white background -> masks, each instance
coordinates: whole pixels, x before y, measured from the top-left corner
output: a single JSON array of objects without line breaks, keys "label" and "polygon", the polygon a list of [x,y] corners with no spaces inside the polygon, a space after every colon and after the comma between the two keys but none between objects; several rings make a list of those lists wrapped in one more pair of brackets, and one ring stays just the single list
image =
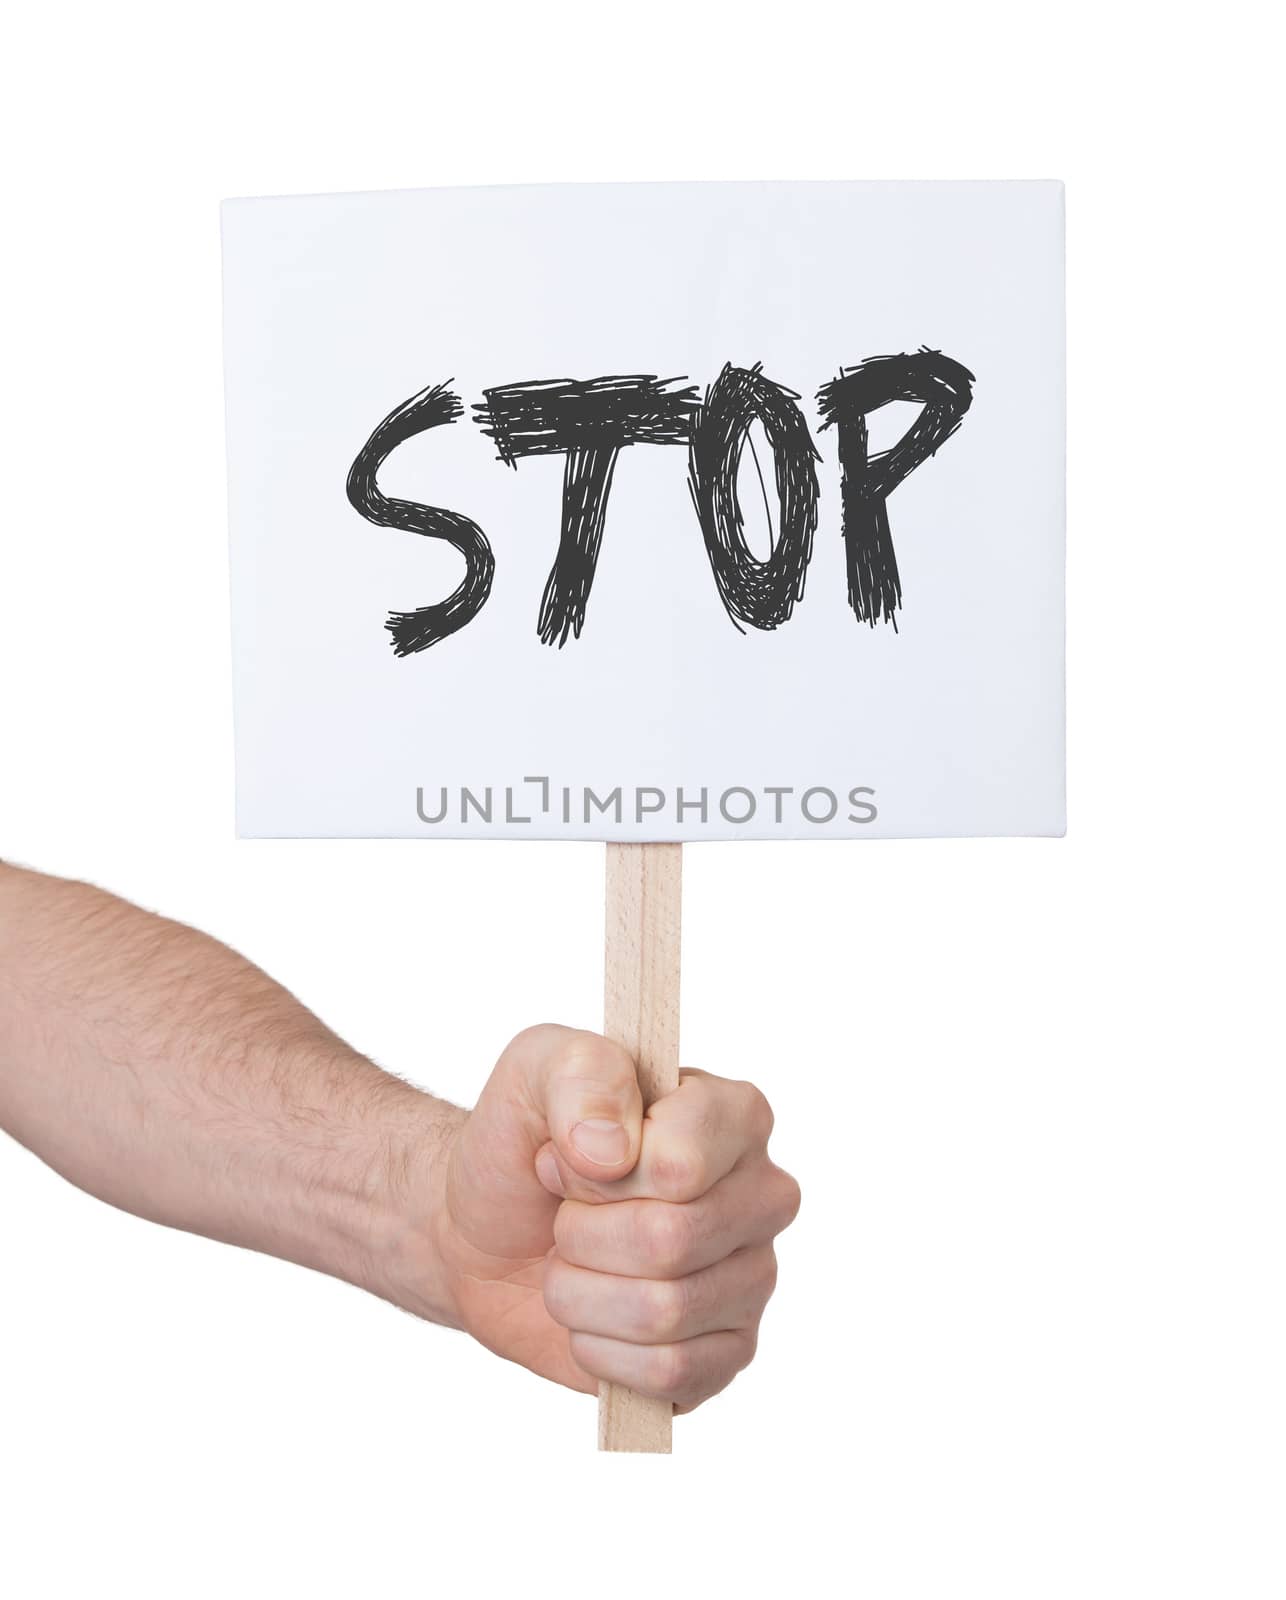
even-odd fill
[{"label": "white background", "polygon": [[[647,184],[469,188],[230,202],[222,212],[239,832],[250,836],[739,838],[1057,834],[1064,828],[1063,543],[1063,194],[1058,184]],[[730,359],[794,390],[818,459],[819,523],[803,601],[777,630],[734,625],[719,601],[687,486],[684,448],[627,448],[616,471],[582,636],[554,650],[537,638],[538,603],[557,543],[563,460],[502,465],[469,410],[486,388],[511,382],[643,372],[678,378],[702,394]],[[904,597],[896,626],[858,624],[847,601],[835,429],[820,429],[817,387],[871,354],[937,349],[976,373],[976,396],[956,435],[889,499]],[[465,565],[444,543],[371,527],[349,506],[342,484],[353,456],[385,415],[431,383],[450,382],[466,416],[399,448],[380,477],[387,492],[464,511],[483,527],[495,553],[496,585],[483,610],[454,636],[404,660],[393,656],[384,617],[446,598]],[[843,797],[858,783],[876,789],[875,820],[810,822],[797,797],[820,785]],[[921,409],[904,402],[874,413],[877,451],[892,447]],[[748,453],[739,480],[749,535],[768,534]],[[717,799],[735,785],[758,794],[756,814],[738,826],[721,816]],[[491,823],[461,816],[460,787],[501,797]],[[600,796],[625,789],[622,818],[591,817],[581,797],[589,786]],[[666,811],[638,820],[632,796],[640,784],[666,791]],[[554,796],[549,816],[535,809],[523,775],[548,774]],[[433,827],[416,817],[417,788],[435,817],[444,784],[452,798]],[[708,815],[675,810],[678,788],[690,800],[708,790]],[[792,787],[779,818],[763,789]],[[506,788],[529,825],[505,822]],[[771,448],[759,428],[762,469],[771,485]]]},{"label": "white background", "polygon": [[213,930],[256,957],[376,1058],[468,1101],[509,1033],[546,1015],[591,1024],[598,1016],[601,860],[592,845],[234,842],[216,203],[228,194],[507,180],[831,176],[1058,176],[1068,181],[1070,347],[1069,834],[1066,840],[693,848],[687,868],[685,1058],[761,1082],[778,1109],[777,1152],[805,1189],[756,1365],[724,1396],[679,1426],[672,1460],[595,1456],[593,1407],[334,1282],[132,1221],[80,1196],[12,1144],[0,1144],[0,1588],[9,1596],[596,1594],[1275,1600],[1283,1593],[1283,1112],[1280,1035],[1280,279],[1274,246],[1280,175],[1266,154],[1275,62],[1249,8],[807,6],[505,7],[271,6],[27,8],[6,35],[3,558],[0,845],[10,857],[89,877]]}]

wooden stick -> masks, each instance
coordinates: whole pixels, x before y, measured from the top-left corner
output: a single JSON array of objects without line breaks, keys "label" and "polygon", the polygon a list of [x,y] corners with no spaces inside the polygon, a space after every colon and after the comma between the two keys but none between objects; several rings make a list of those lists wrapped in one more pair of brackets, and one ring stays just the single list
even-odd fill
[{"label": "wooden stick", "polygon": [[[610,843],[606,845],[605,1035],[621,1043],[636,1060],[645,1106],[679,1086],[679,1015],[682,845],[675,843]],[[603,1383],[599,1399],[599,1450],[659,1453],[671,1452],[672,1407],[669,1402],[641,1396],[623,1387]]]}]

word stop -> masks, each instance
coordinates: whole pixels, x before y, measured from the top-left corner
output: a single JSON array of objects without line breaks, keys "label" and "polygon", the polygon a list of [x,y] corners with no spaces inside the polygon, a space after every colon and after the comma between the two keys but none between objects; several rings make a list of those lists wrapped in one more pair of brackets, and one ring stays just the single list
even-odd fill
[{"label": "word stop", "polygon": [[[818,518],[817,451],[796,394],[766,377],[759,367],[725,366],[702,400],[684,381],[636,375],[522,383],[489,389],[474,410],[476,423],[496,442],[498,459],[514,468],[523,457],[553,454],[565,457],[559,547],[542,597],[537,627],[542,642],[559,646],[581,634],[600,549],[614,469],[621,449],[640,444],[687,446],[689,488],[719,595],[733,623],[770,631],[788,620],[802,594]],[[895,488],[955,432],[971,403],[973,374],[938,351],[874,357],[842,372],[817,392],[822,429],[834,427],[841,475],[841,518],[850,605],[860,622],[894,622],[902,594],[886,505]],[[442,602],[390,615],[386,624],[398,657],[420,652],[462,628],[478,614],[490,595],[495,565],[490,542],[480,526],[458,512],[387,496],[377,486],[378,469],[400,443],[461,418],[464,406],[443,383],[407,399],[378,425],[353,463],[346,482],[349,502],[370,523],[447,541],[465,558],[466,572],[458,587]],[[759,422],[772,450],[778,508],[777,531],[770,556],[762,561],[747,546],[736,484],[742,449],[754,422]],[[894,400],[922,406],[914,423],[891,450],[873,455],[868,448],[867,416]]]}]

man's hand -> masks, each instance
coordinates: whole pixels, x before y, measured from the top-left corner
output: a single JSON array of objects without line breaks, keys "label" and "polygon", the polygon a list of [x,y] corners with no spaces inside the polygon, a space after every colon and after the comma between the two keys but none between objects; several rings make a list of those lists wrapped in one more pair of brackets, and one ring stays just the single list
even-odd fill
[{"label": "man's hand", "polygon": [[691,1409],[725,1387],[754,1354],[759,1322],[776,1280],[773,1238],[793,1220],[799,1206],[799,1186],[766,1155],[773,1114],[762,1094],[751,1085],[685,1070],[679,1088],[644,1112],[633,1065],[624,1049],[593,1033],[545,1025],[525,1031],[505,1050],[476,1107],[451,1141],[436,1212],[436,1251],[457,1321],[490,1349],[560,1383],[591,1392],[602,1378]]},{"label": "man's hand", "polygon": [[723,1387],[753,1355],[758,1322],[775,1280],[772,1239],[796,1214],[798,1187],[766,1157],[772,1114],[755,1088],[693,1072],[645,1115],[628,1054],[597,1035],[551,1026],[528,1029],[507,1048],[471,1114],[390,1076],[344,1043],[267,975],[218,942],[89,887],[0,864],[0,1126],[86,1191],[145,1218],[279,1256],[350,1281],[435,1322],[466,1328],[491,1349],[563,1384],[590,1391],[601,1377],[691,1408]]}]

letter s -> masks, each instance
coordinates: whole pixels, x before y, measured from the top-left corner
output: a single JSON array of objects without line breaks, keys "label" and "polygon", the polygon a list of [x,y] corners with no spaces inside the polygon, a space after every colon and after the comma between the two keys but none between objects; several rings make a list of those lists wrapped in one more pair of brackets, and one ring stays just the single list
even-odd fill
[{"label": "letter s", "polygon": [[460,400],[443,384],[423,390],[392,411],[376,428],[352,464],[346,484],[349,503],[370,523],[446,540],[466,558],[466,572],[458,588],[444,601],[410,611],[391,613],[385,623],[399,658],[425,649],[463,628],[478,613],[490,594],[494,573],[494,557],[486,536],[476,524],[458,513],[384,495],[375,481],[378,469],[398,445],[430,428],[451,424],[463,413]]}]

